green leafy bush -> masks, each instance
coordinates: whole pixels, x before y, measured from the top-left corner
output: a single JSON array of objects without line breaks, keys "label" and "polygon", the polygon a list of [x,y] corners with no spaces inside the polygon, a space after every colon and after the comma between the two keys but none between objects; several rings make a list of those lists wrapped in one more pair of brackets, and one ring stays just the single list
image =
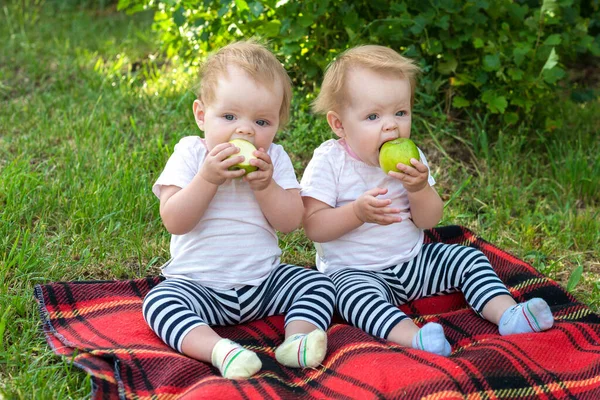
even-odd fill
[{"label": "green leafy bush", "polygon": [[154,28],[160,32],[167,57],[177,56],[192,64],[196,63],[212,50],[237,39],[258,36],[266,39],[290,72],[297,87],[307,93],[314,92],[329,61],[346,48],[363,43],[376,43],[389,46],[420,61],[425,73],[420,84],[422,108],[441,107],[447,114],[460,114],[464,108],[498,115],[509,125],[542,117],[554,124],[552,116],[545,116],[543,112],[547,105],[554,100],[557,84],[566,76],[565,65],[583,55],[600,56],[600,0],[546,0],[542,2],[521,0],[433,0],[429,1],[337,0],[254,0],[119,0],[119,9],[136,12],[148,9],[154,10]]}]

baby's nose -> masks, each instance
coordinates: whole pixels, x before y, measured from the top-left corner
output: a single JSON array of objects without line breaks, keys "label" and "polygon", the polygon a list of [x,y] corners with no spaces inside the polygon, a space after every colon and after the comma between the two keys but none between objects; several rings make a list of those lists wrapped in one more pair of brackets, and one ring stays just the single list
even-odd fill
[{"label": "baby's nose", "polygon": [[384,124],[384,130],[387,131],[391,131],[397,129],[398,127],[397,123],[394,121],[386,121]]},{"label": "baby's nose", "polygon": [[241,134],[248,135],[252,135],[254,134],[254,130],[251,124],[243,123],[242,122],[236,129],[236,133]]}]

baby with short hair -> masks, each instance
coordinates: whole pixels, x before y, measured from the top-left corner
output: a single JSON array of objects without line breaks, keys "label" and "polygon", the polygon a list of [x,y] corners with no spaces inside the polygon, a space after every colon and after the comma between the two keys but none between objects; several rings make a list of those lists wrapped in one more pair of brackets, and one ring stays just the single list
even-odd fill
[{"label": "baby with short hair", "polygon": [[411,165],[397,164],[398,172],[391,171],[386,175],[379,166],[379,150],[383,144],[394,139],[410,137],[416,78],[420,68],[413,61],[386,47],[373,45],[351,48],[340,55],[329,65],[319,94],[313,105],[317,113],[325,114],[330,127],[339,139],[326,141],[316,150],[304,173],[301,183],[305,209],[303,222],[306,235],[314,241],[317,251],[317,268],[332,278],[336,286],[336,308],[345,320],[371,334],[405,346],[446,356],[451,353],[451,347],[444,334],[442,325],[427,322],[421,329],[397,307],[415,299],[460,290],[472,308],[483,317],[497,325],[501,335],[542,331],[553,327],[553,315],[544,299],[536,298],[517,304],[482,252],[474,248],[453,244],[436,243],[424,244],[424,229],[433,228],[442,218],[443,202],[434,188],[435,180],[430,174],[426,157],[419,148],[420,160],[412,158]]},{"label": "baby with short hair", "polygon": [[[204,132],[204,138],[191,136],[181,139],[152,189],[160,201],[160,214],[164,225],[172,235],[170,249],[172,258],[161,270],[166,279],[148,293],[143,302],[143,315],[151,329],[169,346],[195,359],[212,363],[225,378],[247,378],[259,371],[263,364],[255,353],[216,333],[211,327],[240,324],[272,315],[285,314],[285,341],[275,350],[275,357],[281,364],[291,367],[316,367],[325,358],[327,344],[326,332],[333,314],[335,287],[328,277],[316,271],[297,266],[279,263],[281,252],[276,231],[291,232],[300,225],[303,209],[298,184],[290,158],[281,146],[273,143],[277,131],[288,120],[292,93],[290,80],[282,65],[268,49],[253,41],[241,41],[226,46],[208,58],[201,70],[199,95],[192,105],[197,126]],[[234,139],[245,139],[257,147],[248,163],[258,170],[247,173],[245,169],[231,169],[244,160],[239,148],[228,142]]]}]

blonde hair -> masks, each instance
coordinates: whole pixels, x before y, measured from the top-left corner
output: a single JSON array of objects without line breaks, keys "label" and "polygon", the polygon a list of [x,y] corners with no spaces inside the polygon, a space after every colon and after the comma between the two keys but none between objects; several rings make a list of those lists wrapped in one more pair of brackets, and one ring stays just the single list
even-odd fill
[{"label": "blonde hair", "polygon": [[269,88],[273,88],[275,82],[280,81],[283,88],[283,100],[279,112],[279,127],[284,126],[289,119],[292,94],[291,80],[283,66],[266,46],[253,39],[232,43],[220,49],[215,53],[209,56],[201,66],[199,75],[200,81],[197,92],[197,96],[202,102],[209,104],[214,101],[215,93],[219,78],[228,73],[228,67],[233,65],[238,67],[254,79]]},{"label": "blonde hair", "polygon": [[421,71],[414,61],[403,56],[389,48],[377,45],[362,45],[346,50],[335,59],[327,66],[320,93],[311,105],[315,113],[325,114],[329,111],[339,112],[339,108],[344,105],[346,76],[349,70],[356,67],[362,67],[377,72],[396,75],[409,80],[411,88],[411,108],[414,103],[414,95],[417,75]]}]

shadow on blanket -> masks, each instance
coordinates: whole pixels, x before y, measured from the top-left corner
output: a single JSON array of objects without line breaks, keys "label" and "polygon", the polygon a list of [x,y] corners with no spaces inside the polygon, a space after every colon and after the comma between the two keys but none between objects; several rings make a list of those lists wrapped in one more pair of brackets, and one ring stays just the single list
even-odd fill
[{"label": "shadow on blanket", "polygon": [[535,271],[531,266],[477,237],[469,230],[455,225],[427,231],[427,241],[466,244],[479,248],[488,256],[498,274],[518,301],[540,296],[550,304],[556,320],[555,328],[543,333],[499,337],[496,326],[480,318],[466,306],[463,296],[458,293],[419,300],[402,307],[420,325],[432,321],[441,323],[452,346],[452,355],[446,358],[396,345],[370,336],[336,319],[329,330],[328,354],[321,368],[302,371],[283,367],[275,361],[274,350],[283,340],[283,317],[273,317],[233,327],[215,328],[218,332],[257,352],[263,363],[263,369],[252,378],[244,381],[232,381],[221,378],[216,368],[181,355],[167,347],[146,325],[141,315],[141,304],[144,296],[161,278],[151,278],[127,281],[54,283],[36,286],[35,291],[47,340],[57,354],[65,356],[92,376],[94,398],[246,398],[450,398],[496,398],[509,399],[548,398],[600,399],[600,317],[578,302],[554,282]]}]

